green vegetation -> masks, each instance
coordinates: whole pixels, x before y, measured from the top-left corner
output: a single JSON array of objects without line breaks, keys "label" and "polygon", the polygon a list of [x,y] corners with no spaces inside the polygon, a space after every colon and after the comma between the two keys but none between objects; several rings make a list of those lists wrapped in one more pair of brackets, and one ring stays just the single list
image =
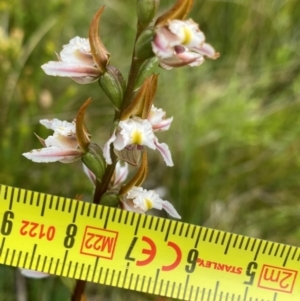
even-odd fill
[{"label": "green vegetation", "polygon": [[[234,0],[229,1],[195,0],[196,4],[191,16],[205,33],[208,41],[222,56],[216,61],[207,60],[200,68],[183,67],[172,72],[159,69],[160,79],[156,103],[174,117],[172,127],[164,139],[171,149],[175,167],[167,168],[159,155],[153,151],[150,158],[150,172],[147,182],[149,188],[164,187],[167,191],[165,198],[173,202],[184,221],[228,231],[295,245],[299,245],[300,187],[300,10],[298,0],[270,0],[266,1]],[[55,58],[55,52],[76,35],[86,37],[91,17],[102,4],[107,5],[101,23],[100,33],[106,47],[112,54],[112,65],[119,67],[125,76],[128,70],[133,42],[135,24],[134,1],[106,0],[100,1],[82,1],[60,0],[40,1],[0,0],[0,167],[0,183],[72,198],[77,194],[83,194],[83,199],[88,200],[92,195],[91,185],[82,172],[82,167],[79,161],[72,164],[36,164],[24,158],[21,153],[40,147],[34,133],[46,138],[50,132],[38,123],[40,118],[56,118],[72,120],[81,104],[91,95],[93,102],[87,113],[87,125],[96,142],[102,145],[106,142],[113,114],[109,101],[99,88],[97,83],[85,86],[79,85],[67,78],[47,77],[39,66]],[[54,277],[38,281],[20,278],[16,269],[0,265],[0,301],[18,301],[15,291],[26,292],[29,301],[54,301],[67,300],[69,292],[60,279]],[[88,289],[90,300],[155,300],[153,296],[89,284]],[[164,0],[161,6],[161,11],[172,4],[172,0]]]}]

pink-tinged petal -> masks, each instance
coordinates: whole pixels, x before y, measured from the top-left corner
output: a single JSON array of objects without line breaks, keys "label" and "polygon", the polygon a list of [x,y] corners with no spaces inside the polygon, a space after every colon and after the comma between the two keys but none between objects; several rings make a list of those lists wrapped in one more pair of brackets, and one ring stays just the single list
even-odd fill
[{"label": "pink-tinged petal", "polygon": [[56,135],[54,136],[50,136],[44,140],[45,145],[48,147],[55,147],[63,149],[77,149],[78,145],[78,143],[76,137],[77,136],[68,136]]},{"label": "pink-tinged petal", "polygon": [[169,129],[171,124],[173,120],[173,117],[172,117],[165,119],[160,122],[160,123],[153,125],[153,130],[156,131],[165,131]]},{"label": "pink-tinged petal", "polygon": [[125,161],[123,165],[122,166],[119,160],[116,165],[114,177],[112,185],[112,189],[113,188],[118,186],[126,180],[129,172],[128,167],[128,165]]},{"label": "pink-tinged petal", "polygon": [[190,49],[202,55],[212,59],[216,59],[220,56],[210,44],[204,43],[200,46],[202,47],[195,47]]},{"label": "pink-tinged petal", "polygon": [[46,163],[55,162],[59,161],[63,163],[70,163],[75,161],[81,157],[82,156],[82,152],[78,149],[79,150],[73,149],[62,149],[55,147],[47,147],[49,148],[45,148],[34,150],[30,152],[21,154],[24,156],[28,159],[38,163]]},{"label": "pink-tinged petal", "polygon": [[32,278],[39,279],[45,278],[49,276],[49,274],[44,273],[36,271],[25,269],[20,269],[21,274],[26,277]]},{"label": "pink-tinged petal", "polygon": [[166,165],[171,167],[174,166],[172,159],[171,153],[167,144],[163,143],[159,143],[157,138],[155,138],[154,142],[157,149],[161,154],[163,158],[166,163]]},{"label": "pink-tinged petal", "polygon": [[169,202],[167,201],[163,201],[162,204],[163,209],[171,216],[178,219],[181,219],[181,217],[177,212],[173,205]]},{"label": "pink-tinged petal", "polygon": [[110,138],[106,143],[103,148],[103,155],[105,160],[107,164],[112,164],[112,161],[110,153],[110,147],[112,143],[116,140],[116,133],[115,135],[116,130],[113,131],[115,132],[113,132],[111,137]]},{"label": "pink-tinged petal", "polygon": [[66,77],[79,78],[89,77],[93,78],[94,81],[98,79],[100,76],[100,70],[95,67],[89,65],[81,64],[77,64],[70,62],[61,62],[51,61],[47,63],[41,66],[41,67],[47,75],[56,76]]},{"label": "pink-tinged petal", "polygon": [[91,170],[87,168],[85,164],[83,164],[83,168],[84,172],[87,176],[93,185],[96,185],[96,178],[93,172],[89,171]]}]

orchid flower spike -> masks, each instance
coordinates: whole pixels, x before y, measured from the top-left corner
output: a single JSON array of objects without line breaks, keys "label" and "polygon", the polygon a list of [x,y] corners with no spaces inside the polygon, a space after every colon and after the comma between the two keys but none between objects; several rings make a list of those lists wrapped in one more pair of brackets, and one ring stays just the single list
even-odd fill
[{"label": "orchid flower spike", "polygon": [[[157,149],[161,154],[168,167],[169,166],[173,166],[173,163],[171,153],[167,144],[163,143],[159,143],[158,138],[154,135],[154,131],[161,130],[167,130],[172,122],[172,118],[168,119],[164,119],[164,114],[157,118],[157,113],[156,108],[152,108],[149,119],[144,119],[135,116],[131,118],[124,120],[120,121],[118,125],[115,129],[112,135],[105,145],[103,150],[103,154],[107,164],[112,164],[110,153],[110,145],[113,144],[115,150],[118,151],[125,149],[128,151],[135,149],[135,145],[139,146],[142,149],[144,145],[152,149]],[[161,114],[160,110],[158,114]],[[162,124],[166,123],[167,125]]]},{"label": "orchid flower spike", "polygon": [[63,163],[70,163],[78,159],[83,155],[83,151],[79,147],[76,137],[76,129],[75,120],[71,123],[65,121],[61,121],[57,119],[49,120],[44,119],[39,121],[45,127],[54,131],[54,134],[46,139],[45,140],[39,137],[40,142],[43,144],[44,148],[39,149],[35,149],[29,152],[23,154],[26,158],[38,163],[44,163],[55,162],[59,161]]},{"label": "orchid flower spike", "polygon": [[164,26],[157,26],[155,29],[155,33],[151,48],[160,61],[160,66],[166,69],[171,69],[174,67],[178,67],[187,65],[194,66],[200,66],[204,61],[204,57],[207,57],[211,59],[215,59],[219,57],[219,55],[210,44],[205,43],[205,36],[199,28],[198,24],[191,19],[187,20],[171,20]]},{"label": "orchid flower spike", "polygon": [[93,58],[90,44],[88,39],[77,37],[70,40],[69,44],[63,46],[63,49],[58,56],[59,61],[51,61],[43,65],[42,64],[42,68],[47,75],[65,77],[69,77],[78,83],[82,84],[86,84],[91,83],[98,80],[102,73]]},{"label": "orchid flower spike", "polygon": [[121,204],[125,210],[130,211],[141,213],[146,213],[150,209],[154,208],[160,210],[164,209],[169,215],[177,219],[181,219],[181,217],[171,203],[167,201],[161,199],[157,193],[153,190],[148,190],[141,188],[143,187],[138,187],[134,186],[128,193],[121,198]]}]

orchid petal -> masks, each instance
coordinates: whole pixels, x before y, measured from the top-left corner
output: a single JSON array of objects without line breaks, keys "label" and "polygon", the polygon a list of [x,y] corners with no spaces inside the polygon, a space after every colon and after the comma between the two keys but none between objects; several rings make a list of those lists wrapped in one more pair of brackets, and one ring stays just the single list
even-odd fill
[{"label": "orchid petal", "polygon": [[181,219],[181,217],[178,213],[174,207],[171,203],[167,201],[163,201],[162,204],[163,209],[171,216],[178,219]]},{"label": "orchid petal", "polygon": [[163,143],[159,143],[157,137],[154,141],[156,147],[161,154],[163,158],[166,163],[166,165],[171,167],[174,166],[172,159],[171,153],[169,148],[167,144]]},{"label": "orchid petal", "polygon": [[71,149],[62,149],[54,146],[52,147],[45,148],[39,149],[35,149],[29,152],[21,154],[24,156],[28,159],[38,163],[44,163],[55,162],[59,161],[63,163],[70,163],[78,159],[82,156],[82,152],[78,149],[79,150]]},{"label": "orchid petal", "polygon": [[87,167],[85,166],[87,165],[83,164],[83,168],[84,172],[87,176],[93,185],[96,185],[96,178],[93,172]]},{"label": "orchid petal", "polygon": [[55,61],[51,61],[47,63],[41,66],[41,67],[47,75],[56,76],[78,78],[85,77],[87,76],[93,78],[94,81],[97,80],[100,75],[100,71],[96,67],[77,63],[76,64],[71,62],[63,62],[61,61],[57,62]]},{"label": "orchid petal", "polygon": [[116,139],[116,133],[115,135],[116,130],[113,131],[115,132],[113,132],[111,137],[110,138],[106,143],[103,148],[103,155],[105,160],[107,164],[112,164],[112,161],[110,153],[110,146]]},{"label": "orchid petal", "polygon": [[49,276],[49,274],[44,273],[36,271],[20,268],[20,271],[23,276],[31,278],[40,279],[45,278]]}]

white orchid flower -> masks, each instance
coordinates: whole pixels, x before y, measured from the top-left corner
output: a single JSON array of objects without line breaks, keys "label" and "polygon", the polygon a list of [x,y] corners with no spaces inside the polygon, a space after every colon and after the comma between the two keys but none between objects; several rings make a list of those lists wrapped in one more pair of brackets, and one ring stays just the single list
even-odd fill
[{"label": "white orchid flower", "polygon": [[140,187],[133,187],[121,200],[122,205],[125,210],[130,211],[141,213],[144,213],[153,208],[160,210],[164,209],[169,215],[180,220],[181,216],[177,212],[173,205],[169,202],[161,199],[157,193],[153,190],[147,190]]},{"label": "white orchid flower", "polygon": [[169,148],[166,143],[159,143],[158,138],[154,135],[153,124],[148,120],[137,117],[133,117],[125,120],[120,121],[117,127],[114,131],[112,135],[105,145],[103,150],[103,154],[107,164],[112,164],[110,153],[110,145],[113,144],[115,150],[120,151],[125,148],[129,150],[135,147],[135,145],[142,146],[146,146],[153,150],[157,149],[161,154],[168,167],[169,166],[173,166],[173,162]]},{"label": "white orchid flower", "polygon": [[69,44],[63,46],[63,49],[58,56],[59,61],[51,61],[43,65],[42,64],[42,68],[47,75],[56,76],[67,77],[71,77],[75,81],[81,84],[85,84],[90,83],[96,81],[100,77],[101,73],[99,69],[94,61],[91,50],[90,44],[88,39],[77,37],[70,40]]},{"label": "white orchid flower", "polygon": [[161,67],[167,69],[171,69],[174,67],[178,67],[186,65],[195,66],[201,65],[204,61],[204,57],[215,59],[219,57],[219,53],[216,52],[213,47],[205,42],[205,37],[202,31],[200,31],[198,24],[192,20],[170,20],[166,26],[158,26],[155,30],[155,35],[152,44],[152,49],[155,55],[159,58]]},{"label": "white orchid flower", "polygon": [[40,120],[40,123],[45,126],[45,127],[54,131],[53,135],[44,140],[44,139],[38,137],[44,146],[44,148],[38,149],[33,150],[29,152],[23,154],[26,158],[38,163],[44,163],[55,162],[59,161],[63,163],[70,163],[80,158],[83,154],[79,147],[76,137],[75,120],[71,123],[65,121],[61,121],[57,119],[49,120]]}]

